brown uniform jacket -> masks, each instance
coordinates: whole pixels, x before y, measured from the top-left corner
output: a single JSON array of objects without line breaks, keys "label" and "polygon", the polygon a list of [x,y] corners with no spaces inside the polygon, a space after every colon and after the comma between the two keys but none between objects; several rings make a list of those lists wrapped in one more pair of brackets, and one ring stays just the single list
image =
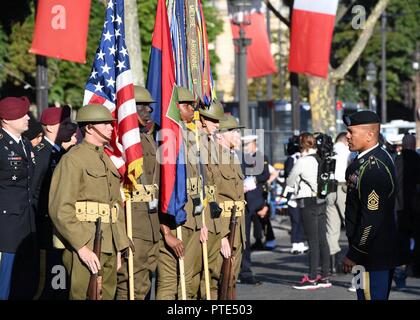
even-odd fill
[{"label": "brown uniform jacket", "polygon": [[[184,129],[184,133],[183,137],[186,148],[185,155],[186,153],[186,169],[187,179],[194,178],[199,178],[199,167],[197,149],[194,132],[188,129]],[[199,193],[194,194],[188,193],[188,200],[184,208],[186,212],[187,216],[186,221],[183,226],[190,229],[195,230],[201,229],[202,225],[202,215],[193,216],[193,212],[194,208],[193,203],[193,197],[199,196]]]},{"label": "brown uniform jacket", "polygon": [[60,161],[53,174],[49,195],[49,213],[55,227],[62,238],[67,249],[76,251],[85,246],[93,249],[95,222],[80,221],[76,216],[76,202],[95,202],[107,204],[111,207],[115,205],[119,208],[117,223],[102,223],[102,253],[109,253],[124,250],[129,244],[125,226],[125,216],[121,201],[120,182],[120,175],[108,156],[104,152],[104,148],[95,146],[83,140],[82,143],[72,148]]},{"label": "brown uniform jacket", "polygon": [[[219,161],[220,179],[216,179],[217,193],[217,198],[219,205],[225,201],[244,201],[244,187],[243,182],[244,176],[240,166],[240,163],[236,153],[230,151],[229,149],[219,146]],[[242,216],[237,218],[237,228],[235,234],[235,244],[242,242],[243,246],[245,246],[246,237],[245,236],[245,217],[243,212]],[[222,237],[228,236],[229,232],[230,217],[221,217],[221,232]]]},{"label": "brown uniform jacket", "polygon": [[[206,197],[208,201],[213,201],[217,202],[217,192],[216,180],[220,180],[221,176],[219,167],[218,163],[217,152],[218,145],[202,130],[200,133],[200,152],[204,170],[205,182],[206,187],[214,187],[215,191],[213,196],[206,193]],[[221,230],[221,224],[220,217],[215,219],[211,218],[210,208],[208,204],[204,211],[206,227],[208,228],[208,231],[214,234],[218,234]]]},{"label": "brown uniform jacket", "polygon": [[[132,207],[133,237],[148,241],[157,242],[160,238],[158,213],[149,214],[148,209],[148,204],[144,202],[133,202]],[[141,133],[141,139],[143,154],[143,173],[141,177],[138,181],[139,184],[147,185],[151,185],[155,184],[159,187],[160,174],[159,165],[156,158],[156,150],[157,152],[156,144],[151,134]],[[155,194],[155,197],[159,197],[158,189]]]}]

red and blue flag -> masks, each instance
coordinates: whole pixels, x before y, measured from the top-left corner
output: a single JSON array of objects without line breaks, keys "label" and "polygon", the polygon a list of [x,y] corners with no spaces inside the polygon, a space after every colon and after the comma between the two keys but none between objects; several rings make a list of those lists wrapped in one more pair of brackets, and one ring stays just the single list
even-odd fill
[{"label": "red and blue flag", "polygon": [[147,88],[151,93],[156,102],[152,105],[154,110],[152,116],[154,121],[160,130],[159,134],[160,140],[161,181],[160,190],[160,208],[161,212],[174,216],[177,225],[182,224],[186,219],[186,214],[184,207],[187,201],[185,150],[182,134],[180,114],[176,104],[177,98],[177,94],[175,74],[175,68],[172,44],[167,11],[165,0],[158,0],[157,10],[151,50],[147,80]]}]

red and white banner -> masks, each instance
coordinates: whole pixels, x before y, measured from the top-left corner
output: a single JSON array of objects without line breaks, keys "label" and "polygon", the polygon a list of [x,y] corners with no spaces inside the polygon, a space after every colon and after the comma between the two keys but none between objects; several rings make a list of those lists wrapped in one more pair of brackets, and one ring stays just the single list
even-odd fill
[{"label": "red and white banner", "polygon": [[50,57],[82,63],[86,63],[86,52],[87,40],[90,6],[91,0],[39,0],[38,4],[32,45],[29,52]]},{"label": "red and white banner", "polygon": [[295,0],[292,15],[291,38],[291,42],[289,62],[289,72],[303,73],[320,77],[327,78],[330,56],[331,46],[337,8],[338,4],[338,0]]},{"label": "red and white banner", "polygon": [[[261,0],[252,0],[252,8],[247,12],[242,13],[243,20],[247,20],[251,23],[248,25],[243,25],[246,37],[251,39],[251,43],[247,48],[247,77],[250,78],[267,76],[278,71],[271,51],[264,11],[261,5]],[[228,7],[233,37],[235,39],[239,39],[239,26],[233,23],[234,15],[234,10],[229,0],[228,2]]]}]

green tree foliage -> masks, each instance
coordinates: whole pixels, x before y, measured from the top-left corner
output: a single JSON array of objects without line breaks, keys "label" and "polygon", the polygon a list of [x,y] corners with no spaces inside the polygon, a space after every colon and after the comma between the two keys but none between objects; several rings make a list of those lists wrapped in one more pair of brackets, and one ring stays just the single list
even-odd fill
[{"label": "green tree foliage", "polygon": [[[223,32],[223,20],[219,18],[218,14],[219,14],[218,10],[213,6],[209,0],[202,0],[203,6],[203,10],[205,18],[208,37],[208,42],[210,43],[214,41],[219,34]],[[215,51],[216,50],[209,50],[211,68],[212,70],[213,78],[217,80],[216,68],[216,64],[220,62],[220,60]]]},{"label": "green tree foliage", "polygon": [[[21,8],[10,11],[9,16],[4,17],[5,13],[0,17],[0,64],[4,66],[4,70],[0,70],[0,84],[3,88],[12,86],[20,88],[24,85],[21,79],[29,83],[35,88],[36,65],[34,55],[28,52],[31,45],[34,25],[34,8],[33,1],[27,0],[18,0],[25,3]],[[48,59],[49,103],[57,102],[72,105],[77,107],[82,104],[85,84],[90,74],[93,61],[100,39],[104,21],[106,0],[92,0],[91,5],[87,50],[86,55],[87,63],[83,64],[55,59]],[[138,11],[139,23],[142,46],[142,56],[145,75],[147,70],[156,11],[157,0],[138,0]],[[216,10],[203,0],[209,40],[210,43],[223,30],[222,22],[217,16]],[[218,60],[214,52],[210,52],[213,73],[215,64]],[[13,15],[20,16],[19,20],[13,19]],[[35,97],[35,92],[32,92],[31,96]],[[27,94],[22,90],[21,94]]]},{"label": "green tree foliage", "polygon": [[1,24],[0,25],[0,85],[6,79],[7,75],[5,68],[5,59],[7,55],[7,36]]},{"label": "green tree foliage", "polygon": [[[55,59],[48,59],[49,103],[57,102],[79,106],[82,104],[84,90],[84,86],[89,75],[93,60],[101,35],[105,10],[103,3],[96,1],[92,1],[90,16],[87,52],[86,54],[87,60],[86,64],[75,63],[67,61]],[[36,66],[35,55],[28,52],[31,45],[34,26],[34,8],[32,4],[30,13],[23,22],[16,22],[12,25],[8,43],[5,47],[8,54],[5,63],[6,68],[12,72],[14,76],[2,79],[11,83],[15,86],[19,86],[23,83],[18,79],[23,79],[29,83],[35,88]]]},{"label": "green tree foliage", "polygon": [[[386,50],[387,58],[387,99],[390,101],[402,102],[404,98],[404,83],[412,78],[413,72],[411,65],[413,60],[413,54],[416,48],[416,43],[420,42],[419,26],[420,12],[420,2],[417,0],[392,0],[387,8],[387,46]],[[378,72],[378,80],[376,84],[377,91],[379,94],[380,82],[381,60],[381,24],[379,20],[375,27],[373,35],[359,60],[353,67],[347,75],[345,79],[338,87],[337,93],[339,99],[357,102],[360,98],[367,100],[368,83],[366,81],[366,66],[371,61],[377,66]],[[332,64],[335,68],[347,56],[362,30],[355,31],[351,26],[353,15],[350,10],[336,28],[334,34],[332,52]],[[377,1],[358,1],[355,5],[363,5],[366,9],[367,15]]]}]

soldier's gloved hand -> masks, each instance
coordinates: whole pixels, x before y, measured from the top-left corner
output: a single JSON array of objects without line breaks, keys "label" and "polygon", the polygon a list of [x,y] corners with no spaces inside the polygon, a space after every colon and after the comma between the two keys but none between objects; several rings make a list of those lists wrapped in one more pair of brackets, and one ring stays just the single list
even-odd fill
[{"label": "soldier's gloved hand", "polygon": [[183,242],[177,238],[169,232],[170,233],[165,234],[164,237],[165,242],[175,253],[178,258],[183,257],[184,255],[184,251]]},{"label": "soldier's gloved hand", "polygon": [[206,226],[203,226],[200,230],[200,240],[202,243],[207,242],[208,238],[208,230]]},{"label": "soldier's gloved hand", "polygon": [[229,258],[231,255],[231,250],[228,239],[227,237],[223,237],[221,241],[221,252],[225,259]]},{"label": "soldier's gloved hand", "polygon": [[194,211],[194,215],[198,215],[201,214],[204,209],[204,206],[200,203],[199,205],[195,206]]},{"label": "soldier's gloved hand", "polygon": [[117,272],[121,267],[121,252],[118,252],[117,255]]},{"label": "soldier's gloved hand", "polygon": [[83,263],[85,263],[91,272],[94,274],[98,273],[98,272],[101,268],[100,262],[98,258],[95,253],[86,246],[83,246],[82,248],[78,250],[78,254]]}]

